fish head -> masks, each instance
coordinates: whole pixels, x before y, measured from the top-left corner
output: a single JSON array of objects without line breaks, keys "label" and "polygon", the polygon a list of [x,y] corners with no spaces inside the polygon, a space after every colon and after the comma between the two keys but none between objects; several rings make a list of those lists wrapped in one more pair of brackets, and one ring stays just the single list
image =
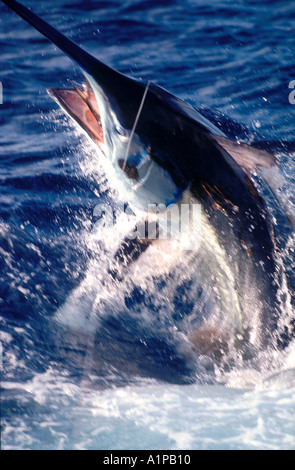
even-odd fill
[{"label": "fish head", "polygon": [[[220,146],[210,134],[218,134],[218,130],[207,120],[181,100],[155,84],[134,79],[115,70],[84,50],[26,7],[14,0],[1,0],[52,42],[80,68],[86,79],[86,86],[74,91],[51,89],[50,94],[95,141],[106,158],[113,163],[116,174],[128,193],[128,201],[131,207],[147,210],[148,205],[166,206],[180,200],[183,191],[189,187],[193,189],[196,196],[208,199],[208,185],[222,193],[223,205],[225,200],[232,200],[235,206],[245,206],[245,192],[249,192],[240,167]],[[236,190],[242,184],[244,191]]]},{"label": "fish head", "polygon": [[[173,135],[173,126],[161,123],[161,108],[164,101],[158,99],[160,88],[129,77],[115,70],[84,50],[56,29],[26,7],[15,0],[1,0],[9,7],[46,37],[64,53],[80,68],[86,79],[86,86],[79,89],[63,90],[54,88],[49,90],[50,94],[61,106],[94,140],[106,158],[112,162],[119,180],[124,184],[129,195],[128,201],[130,205],[145,210],[149,204],[162,204],[166,205],[177,201],[187,184],[181,176],[179,179],[178,168],[168,163],[171,145],[173,148],[173,139],[169,139],[169,135]],[[162,113],[166,121],[170,113]],[[162,152],[167,141],[170,145]],[[158,122],[159,128],[155,128]]]},{"label": "fish head", "polygon": [[[52,88],[48,89],[49,94],[84,131],[88,134],[98,147],[102,155],[112,163],[117,177],[128,195],[128,201],[131,207],[146,212],[150,207],[163,208],[178,201],[187,185],[185,179],[178,176],[165,163],[165,156],[162,150],[161,136],[150,127],[152,122],[154,126],[154,118],[153,113],[159,114],[159,104],[155,98],[155,89],[160,88],[155,85],[130,78],[108,68],[107,73],[110,79],[106,80],[100,69],[98,77],[93,73],[83,70],[87,82],[80,87],[74,87],[70,89]],[[169,125],[166,129],[166,134],[171,132]]]}]

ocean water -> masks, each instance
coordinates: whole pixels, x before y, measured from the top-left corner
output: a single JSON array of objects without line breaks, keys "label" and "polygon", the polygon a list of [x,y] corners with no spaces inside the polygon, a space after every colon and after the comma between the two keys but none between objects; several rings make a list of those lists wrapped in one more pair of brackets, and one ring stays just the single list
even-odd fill
[{"label": "ocean water", "polygon": [[[212,361],[205,356],[195,357],[190,348],[187,333],[197,312],[212,301],[210,290],[203,290],[191,264],[177,263],[173,254],[151,250],[121,283],[110,283],[106,291],[102,285],[107,263],[117,248],[118,233],[129,222],[119,210],[116,187],[95,148],[64,114],[46,93],[46,87],[61,87],[82,82],[81,72],[62,53],[5,6],[0,3],[0,79],[3,89],[3,102],[0,106],[0,266],[1,449],[295,449],[295,340],[282,350],[272,347],[259,353],[254,364],[237,359],[230,365]],[[295,201],[295,161],[294,106],[289,99],[289,83],[295,79],[295,13],[292,1],[215,1],[211,4],[200,0],[127,0],[89,1],[73,0],[50,1],[22,0],[26,5],[99,59],[128,75],[157,83],[197,108],[230,136],[249,142],[261,140],[263,148],[275,151],[284,181],[282,190],[291,211]],[[288,291],[293,302],[295,291],[294,260],[295,238],[274,197],[257,175],[256,182],[263,194],[271,213],[288,279]],[[95,208],[100,201],[109,206],[120,221],[114,229],[96,227]],[[285,314],[284,322],[291,322],[295,313],[292,306]]]}]

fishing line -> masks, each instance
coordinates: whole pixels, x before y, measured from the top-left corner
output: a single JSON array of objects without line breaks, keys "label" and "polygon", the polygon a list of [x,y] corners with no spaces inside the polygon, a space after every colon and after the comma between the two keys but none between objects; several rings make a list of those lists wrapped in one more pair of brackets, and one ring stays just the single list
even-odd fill
[{"label": "fishing line", "polygon": [[133,126],[131,131],[126,149],[124,160],[124,164],[123,165],[122,170],[125,171],[127,161],[130,149],[131,144],[136,127],[142,110],[146,97],[150,83],[150,81],[148,81],[138,110]]}]

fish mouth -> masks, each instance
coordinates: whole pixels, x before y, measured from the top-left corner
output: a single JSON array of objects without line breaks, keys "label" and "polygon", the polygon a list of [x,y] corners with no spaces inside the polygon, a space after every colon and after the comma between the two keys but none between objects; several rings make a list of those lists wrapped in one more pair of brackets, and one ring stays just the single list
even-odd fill
[{"label": "fish mouth", "polygon": [[51,88],[47,89],[48,93],[59,105],[88,135],[99,147],[104,154],[104,136],[100,113],[100,111],[93,91],[88,83],[85,83],[79,87],[68,88],[64,89],[58,88]]}]

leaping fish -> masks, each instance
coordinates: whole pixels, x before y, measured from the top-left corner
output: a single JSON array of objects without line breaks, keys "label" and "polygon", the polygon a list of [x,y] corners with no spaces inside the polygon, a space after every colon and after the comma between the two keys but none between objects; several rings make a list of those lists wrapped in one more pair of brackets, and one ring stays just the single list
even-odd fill
[{"label": "leaping fish", "polygon": [[[271,339],[278,326],[281,310],[278,294],[284,274],[276,254],[276,244],[270,215],[251,178],[251,173],[260,169],[274,189],[272,174],[277,172],[276,158],[270,153],[228,138],[223,132],[191,106],[154,83],[137,80],[120,73],[91,55],[28,9],[14,0],[1,0],[46,37],[77,64],[84,74],[85,82],[82,86],[69,89],[51,88],[47,91],[52,97],[90,137],[96,144],[105,158],[112,162],[118,179],[126,186],[129,205],[145,214],[150,204],[163,205],[198,202],[202,206],[203,220],[205,233],[202,238],[204,262],[211,271],[215,262],[223,278],[223,296],[232,295],[232,307],[241,317],[237,331],[243,335],[246,330],[250,330],[249,336],[255,346],[265,346]],[[117,253],[117,259],[125,258],[128,266],[149,247],[151,240],[124,240]],[[219,341],[213,328],[192,332],[191,339],[200,350],[204,342],[216,345]],[[250,295],[245,286],[245,278],[251,278],[251,285],[260,306],[258,318],[252,318]],[[233,248],[238,246],[239,260],[232,260]],[[294,224],[294,218],[289,214],[290,221]]]}]

